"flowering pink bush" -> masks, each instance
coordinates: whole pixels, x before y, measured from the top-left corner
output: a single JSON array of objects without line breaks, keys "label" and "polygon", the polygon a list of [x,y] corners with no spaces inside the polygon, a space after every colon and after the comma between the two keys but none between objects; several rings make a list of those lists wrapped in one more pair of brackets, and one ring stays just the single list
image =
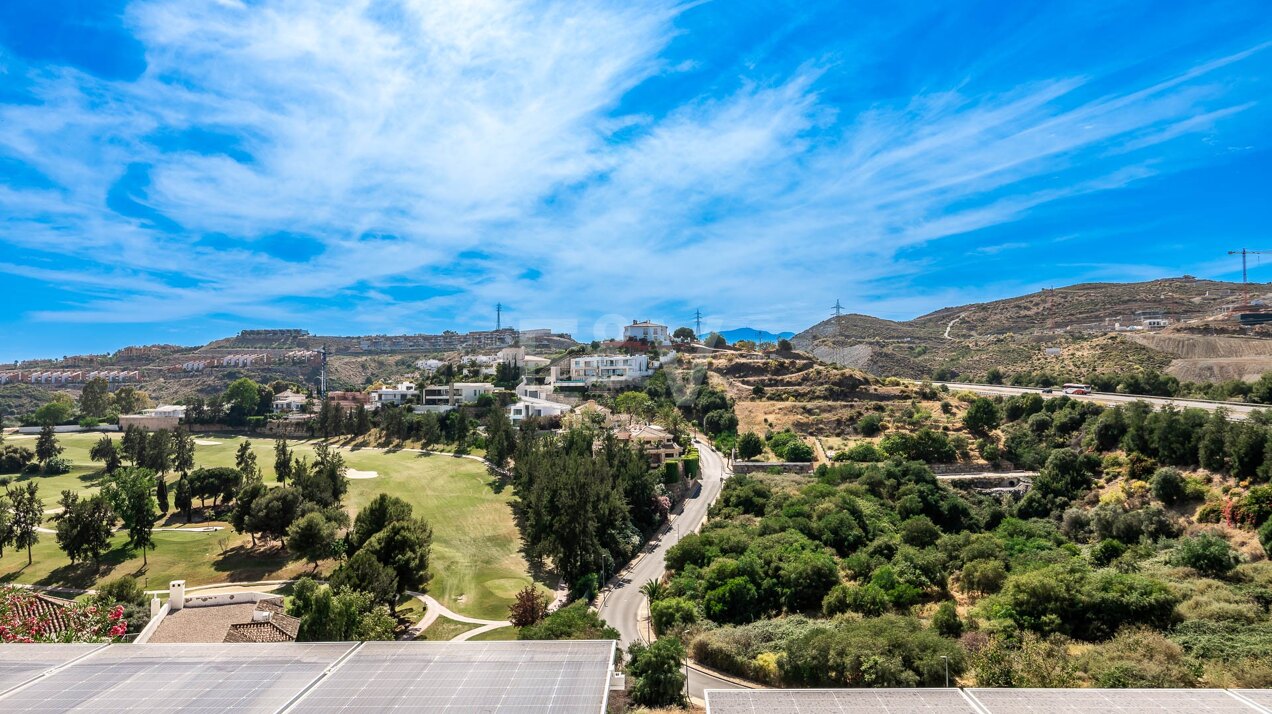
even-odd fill
[{"label": "flowering pink bush", "polygon": [[34,592],[21,588],[6,586],[0,588],[0,643],[23,643],[40,642],[63,643],[86,642],[106,642],[122,636],[127,632],[127,624],[123,617],[123,605],[108,608],[72,603],[63,604],[51,599],[42,598]]}]

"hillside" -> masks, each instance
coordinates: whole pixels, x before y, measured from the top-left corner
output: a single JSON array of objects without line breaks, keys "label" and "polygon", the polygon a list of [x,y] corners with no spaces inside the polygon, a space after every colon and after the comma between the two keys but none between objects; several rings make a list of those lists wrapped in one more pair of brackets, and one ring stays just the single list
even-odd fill
[{"label": "hillside", "polygon": [[[1069,374],[1076,378],[1092,372],[1122,372],[1148,369],[1164,370],[1183,381],[1252,380],[1272,367],[1272,340],[1266,328],[1244,328],[1231,316],[1243,297],[1241,284],[1183,277],[1135,283],[1086,283],[985,303],[948,307],[902,323],[854,313],[831,318],[800,332],[791,340],[794,346],[824,361],[864,370],[879,376],[981,378],[994,366],[1008,377],[1015,373],[1044,371]],[[1271,285],[1251,284],[1250,295],[1256,306],[1267,299]],[[1145,328],[1145,320],[1160,318],[1168,322],[1166,329]]]}]

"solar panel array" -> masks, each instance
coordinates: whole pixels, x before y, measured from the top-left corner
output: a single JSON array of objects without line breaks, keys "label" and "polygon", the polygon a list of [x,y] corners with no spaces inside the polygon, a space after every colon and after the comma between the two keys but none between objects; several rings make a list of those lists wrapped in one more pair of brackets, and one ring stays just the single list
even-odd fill
[{"label": "solar panel array", "polygon": [[952,689],[857,689],[823,690],[812,689],[708,690],[706,696],[708,714],[851,714],[870,712],[886,712],[890,714],[925,714],[929,712],[965,712],[973,714],[1072,714],[1096,712],[1103,714],[1131,713],[1144,714],[1250,714],[1254,712],[1272,712],[1272,690],[1174,689],[997,689],[977,688],[962,690]]},{"label": "solar panel array", "polygon": [[398,709],[427,713],[458,712],[554,712],[598,714],[606,698],[614,645],[613,641],[453,643],[368,642],[298,702],[293,712],[375,712]]},{"label": "solar panel array", "polygon": [[19,712],[58,712],[77,711],[109,712],[144,711],[153,714],[164,712],[276,712],[354,646],[350,643],[320,644],[165,644],[111,645],[0,699],[0,710],[8,714]]},{"label": "solar panel array", "polygon": [[9,645],[0,646],[0,694],[31,680],[53,668],[64,665],[79,657],[83,656],[102,646],[98,644],[40,644]]},{"label": "solar panel array", "polygon": [[1085,712],[1099,712],[1106,714],[1125,712],[1186,712],[1191,714],[1218,713],[1249,714],[1257,709],[1222,689],[992,689],[974,688],[968,692],[990,712],[1042,712],[1062,714]]},{"label": "solar panel array", "polygon": [[605,706],[616,643],[612,641],[549,641],[543,642],[421,642],[240,644],[48,645],[16,645],[0,647],[0,712],[194,712],[300,712],[409,710],[428,713],[489,712],[553,712],[598,714]]},{"label": "solar panel array", "polygon": [[932,714],[936,712],[952,714],[981,714],[958,689],[857,689],[753,690],[738,689],[734,690],[707,690],[708,710],[710,714],[872,714],[879,712],[894,714]]}]

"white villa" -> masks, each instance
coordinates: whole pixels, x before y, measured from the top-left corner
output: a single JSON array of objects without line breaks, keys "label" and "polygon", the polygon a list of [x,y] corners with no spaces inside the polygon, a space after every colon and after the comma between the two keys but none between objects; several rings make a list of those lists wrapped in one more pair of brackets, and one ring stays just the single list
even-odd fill
[{"label": "white villa", "polygon": [[308,399],[305,395],[286,390],[274,396],[273,403],[273,412],[278,413],[296,413],[304,411]]},{"label": "white villa", "polygon": [[523,397],[521,401],[508,406],[509,419],[515,424],[532,417],[551,417],[563,415],[572,409],[569,405],[538,398],[528,397]]},{"label": "white villa", "polygon": [[392,387],[387,387],[371,391],[371,407],[376,408],[386,404],[400,405],[411,402],[418,392],[415,383],[404,382]]},{"label": "white villa", "polygon": [[437,385],[425,386],[420,390],[421,404],[412,408],[417,413],[425,413],[429,412],[438,413],[448,411],[459,405],[475,403],[481,395],[494,393],[494,387],[491,383],[479,382],[471,383],[465,382],[448,385]]},{"label": "white villa", "polygon": [[647,321],[641,322],[633,321],[632,325],[624,325],[623,335],[625,341],[644,341],[651,344],[660,345],[670,344],[670,335],[667,326]]},{"label": "white villa", "polygon": [[548,384],[565,385],[618,384],[637,381],[652,374],[647,356],[642,354],[636,355],[590,355],[570,358],[568,372],[558,367],[551,367]]}]

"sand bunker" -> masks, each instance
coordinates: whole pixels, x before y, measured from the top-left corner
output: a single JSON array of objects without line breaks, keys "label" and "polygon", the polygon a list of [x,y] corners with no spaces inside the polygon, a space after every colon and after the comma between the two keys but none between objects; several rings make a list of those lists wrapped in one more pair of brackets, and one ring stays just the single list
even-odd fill
[{"label": "sand bunker", "polygon": [[372,479],[378,477],[378,472],[374,471],[364,471],[350,468],[346,470],[346,477],[352,479]]},{"label": "sand bunker", "polygon": [[196,445],[207,446],[211,446],[220,445],[222,442],[211,440],[197,439],[193,441]]}]

